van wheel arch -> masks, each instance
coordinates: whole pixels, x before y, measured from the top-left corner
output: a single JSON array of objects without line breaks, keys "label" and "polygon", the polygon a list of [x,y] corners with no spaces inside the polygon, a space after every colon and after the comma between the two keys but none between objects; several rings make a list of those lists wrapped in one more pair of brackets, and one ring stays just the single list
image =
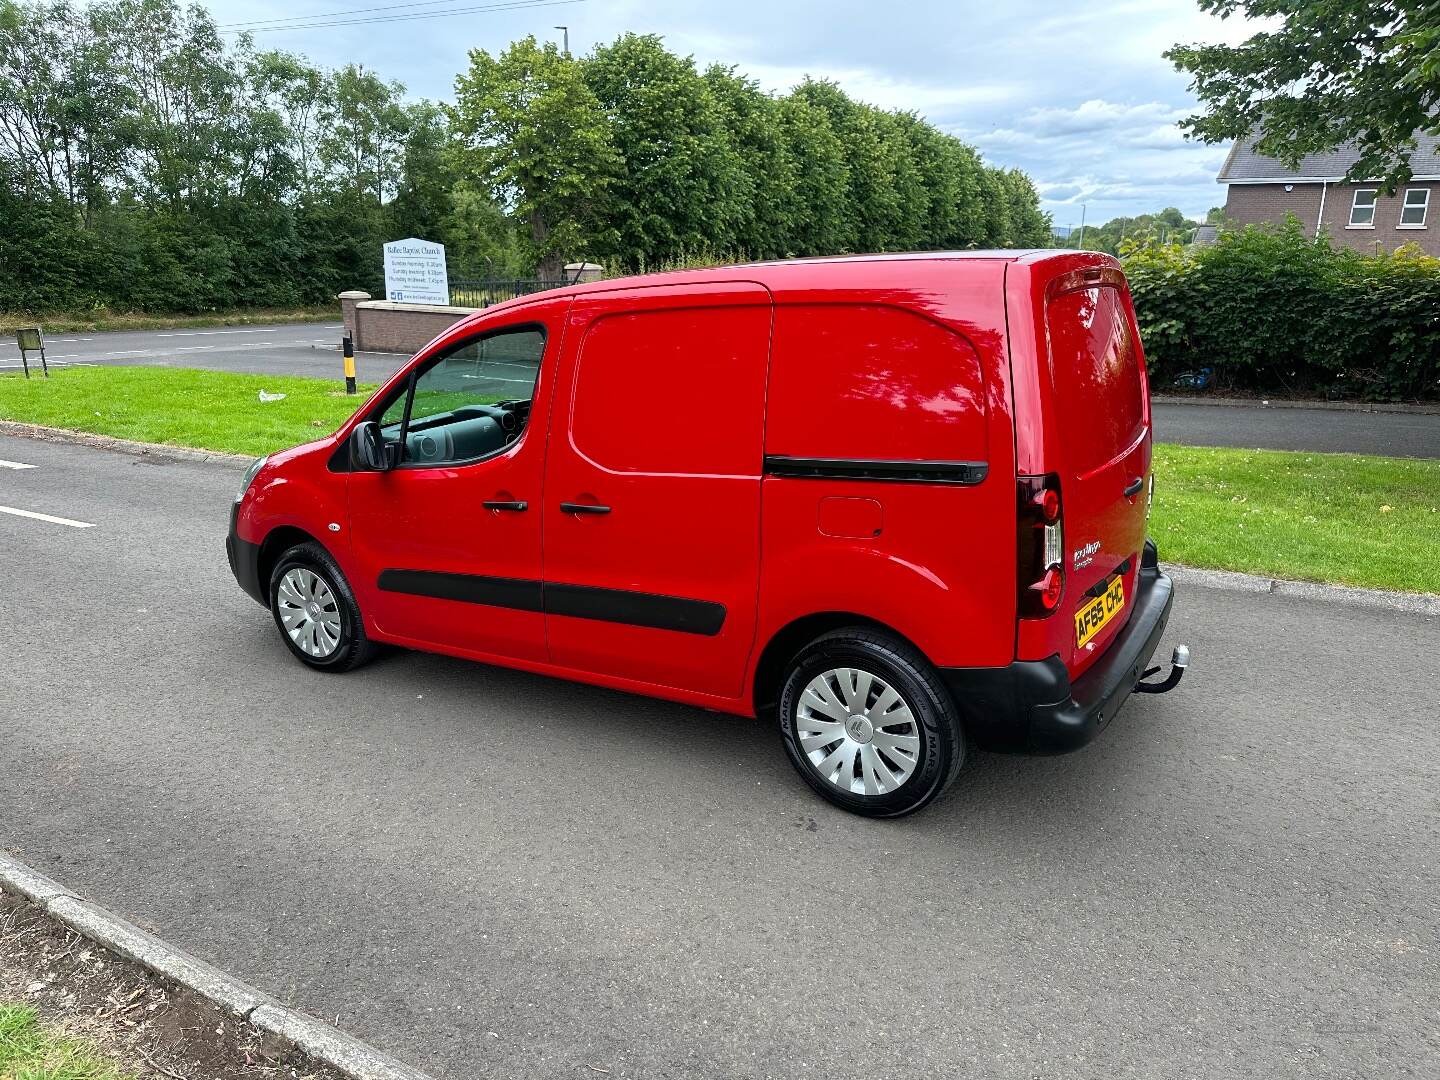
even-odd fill
[{"label": "van wheel arch", "polygon": [[788,663],[804,648],[822,635],[844,628],[863,628],[885,632],[924,655],[908,637],[879,620],[850,612],[835,611],[815,613],[794,620],[774,634],[762,652],[755,668],[752,699],[756,717],[762,717],[777,706]]},{"label": "van wheel arch", "polygon": [[329,553],[328,547],[311,534],[295,526],[280,526],[270,531],[262,541],[258,558],[258,579],[263,589],[268,589],[272,573],[277,562],[284,552],[297,545],[308,543],[314,544],[324,549]]}]

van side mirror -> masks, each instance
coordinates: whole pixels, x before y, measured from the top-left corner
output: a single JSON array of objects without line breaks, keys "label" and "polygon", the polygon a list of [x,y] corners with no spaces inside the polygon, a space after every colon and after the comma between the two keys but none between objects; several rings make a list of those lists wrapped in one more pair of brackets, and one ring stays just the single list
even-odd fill
[{"label": "van side mirror", "polygon": [[386,445],[381,434],[380,425],[373,421],[367,421],[356,426],[350,438],[350,462],[353,470],[386,472],[394,465],[394,457],[391,447]]}]

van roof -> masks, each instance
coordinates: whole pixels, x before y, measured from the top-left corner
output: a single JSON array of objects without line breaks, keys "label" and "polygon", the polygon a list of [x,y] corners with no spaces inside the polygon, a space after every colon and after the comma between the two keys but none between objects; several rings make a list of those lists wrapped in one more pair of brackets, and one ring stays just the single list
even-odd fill
[{"label": "van roof", "polygon": [[848,273],[867,264],[903,262],[968,262],[989,264],[1015,262],[1031,263],[1059,257],[1072,256],[1077,252],[1061,249],[988,249],[980,250],[906,252],[802,258],[667,271],[587,282],[533,293],[497,304],[485,310],[490,312],[553,299],[563,295],[581,295],[633,287],[735,281],[739,271],[771,288],[803,286],[802,282],[822,268]]}]

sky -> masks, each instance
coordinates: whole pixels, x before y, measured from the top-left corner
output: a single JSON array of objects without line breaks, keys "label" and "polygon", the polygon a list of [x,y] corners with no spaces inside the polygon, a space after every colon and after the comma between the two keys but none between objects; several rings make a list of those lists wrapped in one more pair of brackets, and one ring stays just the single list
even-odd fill
[{"label": "sky", "polygon": [[[447,101],[473,47],[495,52],[527,33],[559,41],[558,25],[568,25],[571,51],[579,55],[628,31],[660,34],[673,51],[693,55],[701,68],[714,61],[735,66],[771,90],[784,91],[806,75],[837,81],[851,96],[883,107],[914,110],[940,128],[967,140],[991,165],[1020,168],[1032,177],[1056,226],[1094,223],[1174,206],[1196,218],[1225,199],[1215,178],[1228,148],[1186,141],[1176,123],[1197,107],[1183,77],[1160,54],[1175,42],[1242,41],[1254,28],[1202,14],[1190,0],[1089,0],[1075,5],[1035,0],[890,0],[570,0],[539,6],[437,17],[255,33],[256,46],[297,52],[328,68],[354,62],[405,85],[411,95]],[[221,24],[287,19],[378,8],[384,0],[214,0],[208,5]],[[362,13],[332,16],[331,22],[479,7],[501,0],[449,0],[422,4],[402,1]]]}]

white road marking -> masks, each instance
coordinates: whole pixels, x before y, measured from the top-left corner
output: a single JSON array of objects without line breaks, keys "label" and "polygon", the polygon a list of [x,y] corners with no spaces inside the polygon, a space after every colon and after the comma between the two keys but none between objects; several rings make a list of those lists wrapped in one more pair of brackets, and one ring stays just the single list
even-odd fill
[{"label": "white road marking", "polygon": [[96,527],[93,523],[88,523],[21,509],[0,505],[0,513],[8,514],[24,518],[32,519],[79,529],[84,529]]},{"label": "white road marking", "polygon": [[[153,335],[158,338],[163,338],[193,336],[208,336],[281,332],[292,328],[282,325],[271,327],[246,329],[160,333]],[[323,325],[328,329],[338,328],[344,324]]]},{"label": "white road marking", "polygon": [[[61,359],[73,358],[84,355],[85,354],[59,354],[46,357],[47,361],[54,362]],[[19,356],[9,357],[0,358],[0,362],[12,362],[19,363],[23,359]],[[39,355],[31,356],[30,362],[32,366],[38,365],[40,361]]]},{"label": "white road marking", "polygon": [[15,470],[24,470],[36,468],[36,465],[0,459],[0,468],[5,468]]},{"label": "white road marking", "polygon": [[198,346],[196,347],[177,347],[174,351],[178,353],[183,352],[215,350],[216,346]]}]

